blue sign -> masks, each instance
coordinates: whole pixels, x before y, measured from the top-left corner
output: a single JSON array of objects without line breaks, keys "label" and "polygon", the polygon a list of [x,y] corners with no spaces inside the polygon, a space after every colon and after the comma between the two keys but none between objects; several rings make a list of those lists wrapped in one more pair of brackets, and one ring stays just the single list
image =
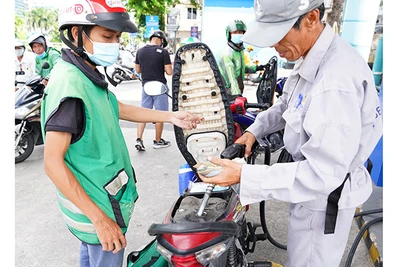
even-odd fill
[{"label": "blue sign", "polygon": [[190,35],[192,37],[199,38],[198,35],[198,26],[191,26]]},{"label": "blue sign", "polygon": [[146,27],[157,26],[159,26],[159,17],[157,16],[150,15],[146,15]]},{"label": "blue sign", "polygon": [[159,30],[158,24],[157,26],[146,26],[145,38],[149,38],[154,31]]}]

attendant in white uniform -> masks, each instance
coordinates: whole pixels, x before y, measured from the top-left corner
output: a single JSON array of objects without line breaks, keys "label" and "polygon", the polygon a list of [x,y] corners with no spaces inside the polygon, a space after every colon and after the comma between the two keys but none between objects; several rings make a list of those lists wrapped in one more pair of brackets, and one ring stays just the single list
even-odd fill
[{"label": "attendant in white uniform", "polygon": [[16,84],[15,91],[16,91],[22,87],[26,81],[32,77],[35,73],[35,55],[31,52],[27,51],[23,42],[19,40],[15,40],[15,70],[16,74],[15,79]]},{"label": "attendant in white uniform", "polygon": [[[224,166],[220,175],[209,178],[202,176],[202,181],[225,186],[240,183],[240,197],[243,205],[273,199],[291,203],[290,210],[290,220],[287,249],[288,256],[284,267],[338,267],[343,256],[356,207],[363,204],[369,197],[372,191],[371,178],[364,165],[382,135],[382,122],[381,109],[372,73],[366,62],[353,47],[335,33],[329,25],[321,21],[325,10],[323,0],[289,0],[285,1],[267,0],[254,0],[255,21],[243,37],[243,41],[257,47],[273,47],[283,59],[297,62],[284,87],[283,94],[271,108],[259,114],[254,122],[236,143],[246,144],[246,156],[248,156],[253,143],[267,134],[284,129],[284,139],[285,147],[292,156],[295,162],[277,163],[271,166],[261,165],[242,165],[233,161],[214,158],[210,159],[213,163]],[[329,196],[336,195],[340,199],[336,204]]]}]

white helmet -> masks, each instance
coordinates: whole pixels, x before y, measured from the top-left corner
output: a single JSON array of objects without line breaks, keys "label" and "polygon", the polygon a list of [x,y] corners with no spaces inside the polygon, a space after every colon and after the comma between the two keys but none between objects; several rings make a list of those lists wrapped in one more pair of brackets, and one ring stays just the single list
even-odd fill
[{"label": "white helmet", "polygon": [[136,26],[130,19],[122,0],[64,0],[64,5],[59,10],[58,22],[60,32],[69,26],[82,25],[97,25],[117,31],[134,33],[138,31]]},{"label": "white helmet", "polygon": [[15,42],[15,47],[21,47],[25,48],[25,47],[24,43],[20,40],[19,39],[15,39],[14,44]]}]

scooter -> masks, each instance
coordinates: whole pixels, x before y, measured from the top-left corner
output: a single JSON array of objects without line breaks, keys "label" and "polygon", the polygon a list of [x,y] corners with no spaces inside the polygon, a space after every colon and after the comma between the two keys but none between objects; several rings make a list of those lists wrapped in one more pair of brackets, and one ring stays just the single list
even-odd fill
[{"label": "scooter", "polygon": [[[45,87],[42,82],[43,78],[37,75],[26,81],[24,86],[15,93],[15,163],[19,163],[27,159],[33,152],[35,145],[42,145],[43,141],[40,122],[40,109]],[[45,70],[51,66],[45,61],[42,66]]]},{"label": "scooter", "polygon": [[113,65],[114,69],[111,75],[111,78],[117,82],[118,84],[124,81],[126,81],[137,80],[137,79],[141,80],[140,75],[136,73],[134,69],[133,68],[129,68],[126,66],[116,63]]},{"label": "scooter", "polygon": [[[167,262],[167,266],[184,267],[234,267],[257,267],[272,266],[272,262],[267,261],[259,262],[249,262],[246,258],[246,254],[254,251],[257,241],[268,239],[265,224],[261,223],[265,230],[263,234],[256,234],[256,230],[259,226],[246,221],[246,212],[249,206],[243,207],[241,203],[235,186],[229,187],[219,187],[212,184],[206,184],[206,188],[195,186],[203,184],[199,182],[184,191],[168,212],[162,224],[152,224],[148,230],[149,235],[156,236],[158,251]],[[234,144],[234,122],[227,97],[217,65],[210,49],[204,43],[195,43],[180,47],[175,57],[172,94],[174,111],[184,109],[204,114],[205,121],[194,130],[185,130],[178,127],[174,127],[178,147],[186,160],[197,176],[200,169],[198,165],[207,162],[207,156],[218,156],[222,158],[235,159],[244,158],[244,145]],[[253,153],[246,162],[251,164]],[[252,152],[257,147],[253,145]],[[261,106],[268,104],[256,104]],[[161,91],[162,86],[158,85]]]},{"label": "scooter", "polygon": [[18,75],[25,75],[25,72],[22,70],[18,71],[15,71],[15,92],[22,88],[25,84],[25,82],[17,81],[17,79],[16,79]]},{"label": "scooter", "polygon": [[[253,124],[258,114],[262,111],[267,109],[273,105],[274,101],[274,93],[278,99],[282,94],[283,87],[287,77],[282,77],[277,80],[277,57],[273,56],[269,61],[261,77],[256,93],[258,103],[247,103],[247,99],[239,95],[230,96],[231,110],[233,114],[233,120],[237,123],[236,136],[241,136],[246,129],[252,124]],[[284,130],[269,134],[262,139],[263,141],[260,145],[261,147],[269,149],[273,153],[282,150],[284,146],[283,139],[283,131]]]}]

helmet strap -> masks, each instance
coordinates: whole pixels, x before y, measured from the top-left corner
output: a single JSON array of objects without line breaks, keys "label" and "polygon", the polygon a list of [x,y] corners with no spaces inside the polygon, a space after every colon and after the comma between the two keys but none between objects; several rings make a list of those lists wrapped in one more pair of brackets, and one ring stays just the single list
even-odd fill
[{"label": "helmet strap", "polygon": [[[65,44],[70,48],[83,59],[87,61],[91,64],[95,66],[97,66],[97,64],[90,60],[83,47],[83,41],[82,36],[83,30],[83,26],[78,26],[78,46],[77,46],[69,40],[69,39],[65,37],[64,33],[61,29],[60,32],[60,37]],[[67,30],[70,31],[70,29]]]},{"label": "helmet strap", "polygon": [[234,50],[239,52],[245,49],[245,46],[244,48],[243,43],[238,44],[234,44],[230,39],[227,43],[229,47],[230,47]]},{"label": "helmet strap", "polygon": [[[83,40],[82,38],[83,28],[82,26],[78,26],[78,46],[75,46],[69,39],[65,37],[63,32],[64,31],[60,30],[60,37],[64,43],[83,59],[87,61],[94,66],[98,66],[98,64],[94,63],[88,56],[85,52],[84,48],[83,47]],[[118,83],[114,80],[107,74],[106,67],[104,67],[104,71],[106,76],[108,80],[114,87],[118,85]],[[69,28],[68,31],[70,30]]]}]

